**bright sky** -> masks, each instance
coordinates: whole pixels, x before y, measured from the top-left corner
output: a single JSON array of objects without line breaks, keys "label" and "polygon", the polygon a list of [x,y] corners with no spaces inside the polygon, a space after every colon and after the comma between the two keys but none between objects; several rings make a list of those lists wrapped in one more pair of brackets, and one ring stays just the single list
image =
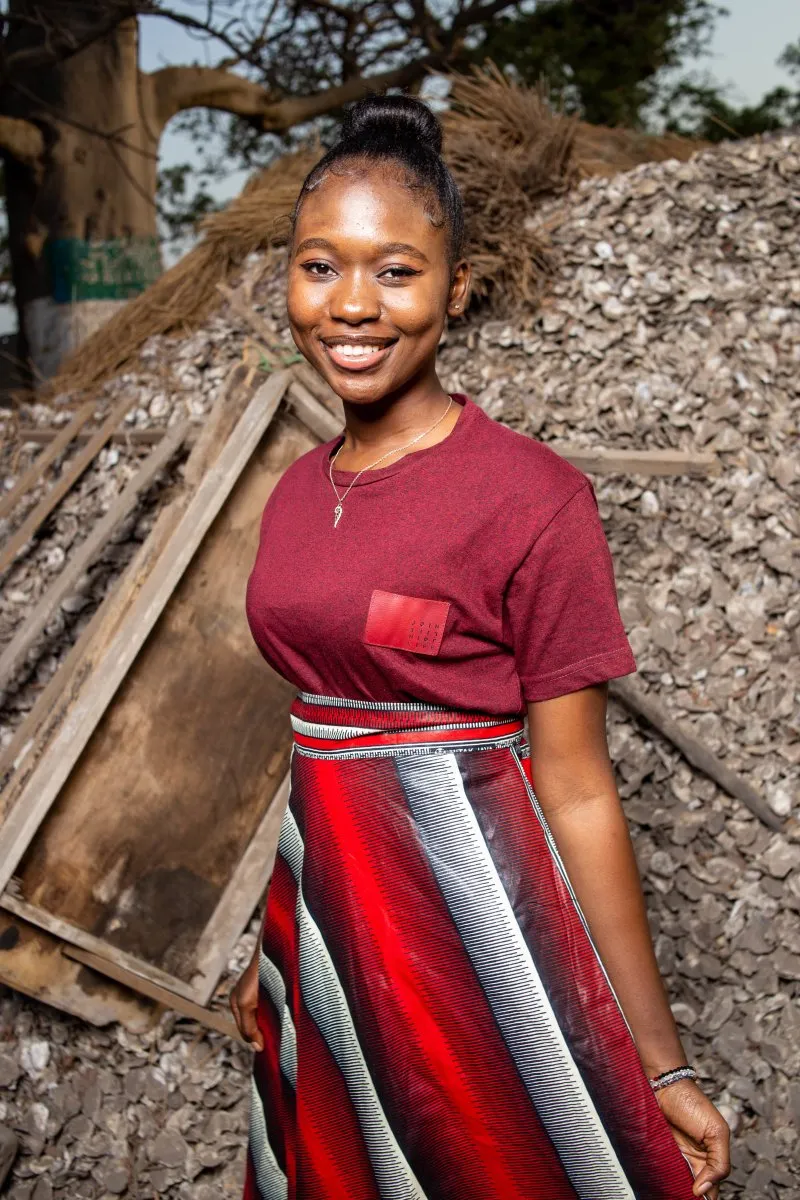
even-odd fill
[{"label": "bright sky", "polygon": [[[741,102],[756,102],[767,91],[781,83],[791,83],[789,76],[775,64],[784,46],[800,37],[800,8],[797,0],[723,0],[730,15],[719,20],[711,54],[698,63],[698,67],[708,69],[721,83],[734,85],[735,91],[733,98]],[[183,29],[164,19],[141,18],[141,67],[149,71],[170,63],[189,62],[196,58],[203,60],[207,49]],[[162,140],[161,159],[164,164],[190,161],[194,152],[189,140],[168,130]],[[231,173],[224,183],[213,189],[219,199],[227,199],[237,194],[244,182],[244,173]],[[186,9],[196,12],[189,2]]]},{"label": "bright sky", "polygon": [[713,47],[713,56],[708,62],[709,68],[721,82],[733,84],[744,101],[758,101],[765,92],[782,83],[789,84],[791,80],[787,73],[774,64],[785,46],[800,38],[800,8],[796,0],[722,0],[730,15],[719,20]]}]

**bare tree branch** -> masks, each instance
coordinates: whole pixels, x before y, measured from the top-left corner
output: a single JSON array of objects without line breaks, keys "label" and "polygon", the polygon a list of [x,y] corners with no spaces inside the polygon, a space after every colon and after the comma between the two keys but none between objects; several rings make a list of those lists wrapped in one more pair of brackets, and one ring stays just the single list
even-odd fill
[{"label": "bare tree branch", "polygon": [[451,25],[451,31],[463,33],[469,26],[484,24],[500,13],[507,9],[515,6],[517,0],[493,0],[493,2],[485,5],[478,3],[472,3],[461,9],[454,19]]},{"label": "bare tree branch", "polygon": [[308,96],[279,98],[271,91],[233,73],[213,68],[187,67],[169,67],[154,73],[150,77],[156,90],[158,116],[165,122],[177,113],[192,108],[212,108],[251,119],[262,131],[277,133],[286,132],[294,126],[331,112],[370,93],[406,85],[441,63],[436,56],[427,55],[393,70],[369,76],[358,75],[338,85]]},{"label": "bare tree branch", "polygon": [[210,108],[249,118],[263,118],[270,103],[274,103],[276,97],[266,88],[230,71],[214,68],[184,66],[164,68],[150,75],[156,98],[156,111],[163,127],[171,117],[182,111],[193,108]]},{"label": "bare tree branch", "polygon": [[318,117],[334,111],[373,92],[381,92],[389,88],[406,86],[442,63],[436,55],[427,55],[393,70],[370,76],[360,76],[352,78],[340,85],[316,94],[298,98],[286,98],[270,106],[265,121],[264,128],[273,132],[283,132]]},{"label": "bare tree branch", "polygon": [[160,4],[153,4],[149,10],[149,15],[159,16],[189,30],[214,39],[231,51],[233,59],[230,63],[246,62],[256,67],[260,66],[260,54],[266,39],[264,34],[264,42],[258,37],[249,40],[243,37],[236,38],[231,31],[235,26],[235,22],[229,21],[222,25],[216,25],[213,21],[213,5],[208,4],[206,17],[201,19]]}]

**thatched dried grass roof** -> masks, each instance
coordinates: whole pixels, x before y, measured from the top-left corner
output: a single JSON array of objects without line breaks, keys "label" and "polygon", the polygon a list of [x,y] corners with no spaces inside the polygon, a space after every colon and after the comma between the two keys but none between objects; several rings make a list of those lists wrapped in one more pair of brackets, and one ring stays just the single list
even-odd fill
[{"label": "thatched dried grass roof", "polygon": [[[467,76],[450,76],[452,109],[444,117],[446,157],[464,195],[468,230],[468,251],[473,265],[474,293],[479,300],[506,311],[537,303],[553,263],[541,233],[529,221],[542,199],[564,192],[584,175],[613,174],[645,161],[673,157],[687,159],[700,144],[679,138],[654,138],[628,131],[595,128],[553,111],[541,89],[526,88],[510,82],[492,65]],[[202,221],[200,243],[142,294],[131,301],[76,349],[49,384],[49,394],[83,392],[110,377],[132,358],[150,336],[198,327],[222,302],[217,286],[233,276],[250,254],[285,242],[287,218],[305,175],[323,152],[317,143],[282,158],[254,178],[228,207]]]},{"label": "thatched dried grass roof", "polygon": [[553,112],[542,88],[530,89],[510,83],[496,67],[453,78],[450,96],[453,106],[444,119],[446,157],[464,198],[468,238],[466,251],[473,265],[474,295],[510,309],[537,302],[552,263],[542,236],[526,228],[526,222],[544,196],[558,195],[573,186],[580,174],[574,151],[578,123],[575,119]]}]

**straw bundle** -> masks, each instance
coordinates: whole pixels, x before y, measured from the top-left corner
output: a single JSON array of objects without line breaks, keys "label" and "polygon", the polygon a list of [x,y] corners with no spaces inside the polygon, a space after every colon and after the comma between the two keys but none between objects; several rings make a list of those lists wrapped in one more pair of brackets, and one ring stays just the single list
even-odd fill
[{"label": "straw bundle", "polygon": [[644,162],[676,157],[685,160],[702,144],[675,136],[655,137],[631,130],[594,127],[553,110],[544,81],[534,90],[510,81],[492,62],[483,68],[473,68],[472,76],[450,76],[451,109],[444,118],[445,154],[464,198],[468,227],[468,253],[472,263],[475,295],[504,312],[537,305],[556,263],[539,223],[533,219],[543,199],[564,193],[584,176],[616,174]]},{"label": "straw bundle", "polygon": [[493,63],[486,68],[473,70],[473,75],[452,78],[450,98],[453,106],[444,119],[446,157],[464,197],[468,239],[468,255],[473,265],[474,294],[508,310],[537,303],[553,263],[545,242],[525,225],[543,197],[565,192],[579,177],[573,153],[578,120],[554,112],[548,103],[544,86],[532,90],[509,81]]},{"label": "straw bundle", "polygon": [[655,136],[624,128],[610,128],[579,123],[574,148],[575,159],[581,176],[608,176],[631,169],[645,162],[659,162],[674,158],[685,162],[698,150],[709,147],[710,143],[686,138],[673,134]]}]

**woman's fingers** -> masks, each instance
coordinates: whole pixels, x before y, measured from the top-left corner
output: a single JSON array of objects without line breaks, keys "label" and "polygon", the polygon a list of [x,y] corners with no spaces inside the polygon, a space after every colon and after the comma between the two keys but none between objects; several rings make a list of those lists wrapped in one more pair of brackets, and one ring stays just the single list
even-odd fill
[{"label": "woman's fingers", "polygon": [[717,1184],[730,1173],[730,1129],[720,1114],[716,1112],[716,1120],[710,1121],[703,1140],[706,1157],[706,1161],[695,1179],[693,1189],[695,1195],[703,1197],[707,1200],[716,1200],[718,1193]]},{"label": "woman's fingers", "polygon": [[243,1038],[257,1050],[261,1052],[264,1048],[263,1038],[257,1022],[257,1005],[246,1003],[238,1003],[234,993],[231,993],[230,1004],[237,1026]]},{"label": "woman's fingers", "polygon": [[249,1005],[240,1006],[241,1020],[241,1032],[248,1042],[258,1051],[262,1051],[264,1047],[262,1035],[257,1022],[257,1005]]},{"label": "woman's fingers", "polygon": [[263,1036],[259,1028],[257,1019],[258,1001],[258,981],[255,973],[248,967],[230,994],[230,1005],[238,1028],[244,1039],[258,1051],[264,1050]]},{"label": "woman's fingers", "polygon": [[679,1147],[689,1163],[694,1176],[692,1191],[694,1196],[706,1200],[717,1200],[719,1182],[730,1173],[730,1129],[720,1113],[695,1082],[682,1080],[656,1093],[660,1105],[670,1125]]}]

